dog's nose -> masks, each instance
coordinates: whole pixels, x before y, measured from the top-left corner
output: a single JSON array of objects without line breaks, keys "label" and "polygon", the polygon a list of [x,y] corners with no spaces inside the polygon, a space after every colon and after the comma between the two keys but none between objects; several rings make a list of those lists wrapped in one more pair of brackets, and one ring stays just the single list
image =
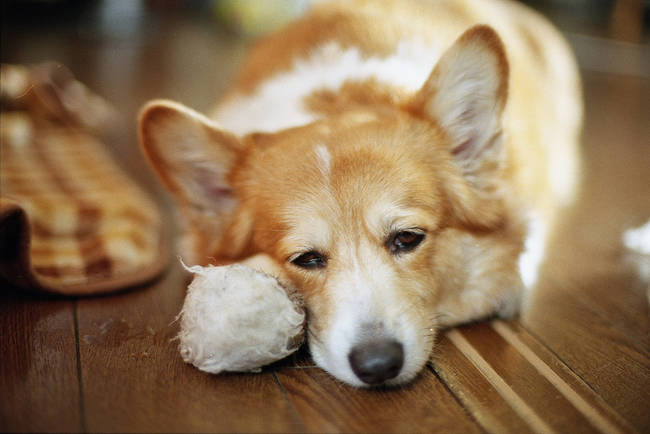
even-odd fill
[{"label": "dog's nose", "polygon": [[361,381],[370,385],[378,385],[389,379],[394,378],[398,375],[403,365],[404,355],[402,344],[395,340],[389,339],[378,339],[361,343],[352,348],[348,355],[348,359],[353,371]]}]

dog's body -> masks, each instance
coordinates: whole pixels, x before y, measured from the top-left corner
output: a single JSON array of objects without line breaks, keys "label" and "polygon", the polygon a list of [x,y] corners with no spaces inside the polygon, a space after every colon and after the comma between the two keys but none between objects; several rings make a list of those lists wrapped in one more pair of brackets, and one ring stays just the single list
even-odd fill
[{"label": "dog's body", "polygon": [[517,311],[524,280],[531,286],[544,250],[545,235],[561,207],[574,197],[577,180],[577,154],[582,115],[577,70],[565,43],[547,21],[522,6],[499,1],[465,1],[385,1],[322,3],[311,14],[257,44],[228,95],[219,103],[210,120],[177,104],[157,101],[144,108],[141,121],[142,144],[151,162],[179,202],[186,226],[180,253],[187,262],[225,264],[243,261],[297,287],[304,296],[309,314],[311,351],[316,363],[350,385],[403,383],[414,377],[429,357],[436,328],[496,314],[509,315]]}]

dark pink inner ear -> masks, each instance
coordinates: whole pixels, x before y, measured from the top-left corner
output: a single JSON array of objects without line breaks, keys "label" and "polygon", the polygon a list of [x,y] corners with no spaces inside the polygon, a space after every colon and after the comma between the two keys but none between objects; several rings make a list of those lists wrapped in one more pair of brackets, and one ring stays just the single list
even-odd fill
[{"label": "dark pink inner ear", "polygon": [[224,187],[216,185],[208,185],[207,187],[203,187],[206,189],[206,194],[213,198],[217,199],[221,199],[225,196],[232,196],[232,189],[224,186]]},{"label": "dark pink inner ear", "polygon": [[472,138],[467,140],[458,146],[454,147],[451,153],[455,156],[463,158],[469,156],[476,142],[476,138]]},{"label": "dark pink inner ear", "polygon": [[199,194],[205,195],[205,199],[216,200],[220,200],[226,197],[230,197],[233,193],[232,189],[225,181],[222,174],[219,173],[206,168],[197,168],[194,177],[195,181],[199,189]]},{"label": "dark pink inner ear", "polygon": [[[469,131],[471,132],[471,137],[459,144],[453,147],[452,154],[456,157],[464,158],[469,157],[473,154],[474,149],[477,145],[477,134],[480,133],[473,128]],[[466,107],[458,117],[457,122],[464,125],[468,126],[473,124],[477,118],[477,114],[474,108],[470,107]]]}]

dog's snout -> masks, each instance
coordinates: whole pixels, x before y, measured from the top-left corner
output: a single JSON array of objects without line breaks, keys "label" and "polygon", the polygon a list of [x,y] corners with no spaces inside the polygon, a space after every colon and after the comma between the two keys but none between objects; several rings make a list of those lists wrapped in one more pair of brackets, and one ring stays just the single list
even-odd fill
[{"label": "dog's snout", "polygon": [[352,369],[356,376],[365,383],[371,385],[377,385],[382,383],[387,380],[397,377],[403,365],[404,359],[403,345],[396,340],[388,339],[378,339],[361,343],[352,348],[348,355],[348,359]]}]

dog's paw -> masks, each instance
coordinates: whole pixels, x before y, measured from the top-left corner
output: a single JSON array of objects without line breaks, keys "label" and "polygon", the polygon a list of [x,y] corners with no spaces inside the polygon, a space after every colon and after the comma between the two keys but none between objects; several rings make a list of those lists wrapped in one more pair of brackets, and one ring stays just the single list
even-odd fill
[{"label": "dog's paw", "polygon": [[495,316],[505,319],[510,319],[518,315],[521,309],[524,287],[520,280],[513,282],[503,282],[491,288],[482,288],[466,289],[449,298],[439,305],[436,315],[438,319],[438,325],[442,327],[450,327]]},{"label": "dog's paw", "polygon": [[301,304],[292,291],[287,290],[275,278],[246,266],[236,264],[227,266],[190,267],[186,269],[195,275],[189,287],[180,316],[179,350],[185,362],[189,363],[206,372],[217,373],[224,371],[259,371],[260,367],[284,358],[296,350],[304,340],[305,312]]}]

